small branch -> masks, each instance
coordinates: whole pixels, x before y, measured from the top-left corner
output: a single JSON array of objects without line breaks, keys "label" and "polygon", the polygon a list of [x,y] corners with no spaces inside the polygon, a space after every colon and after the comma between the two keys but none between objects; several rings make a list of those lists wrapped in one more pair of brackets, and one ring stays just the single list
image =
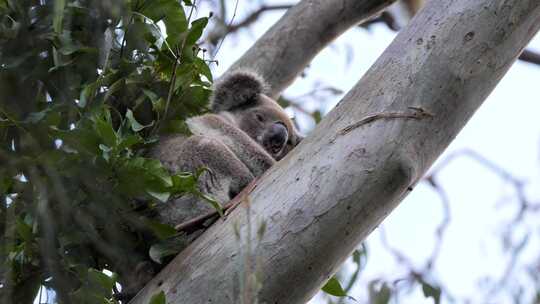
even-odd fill
[{"label": "small branch", "polygon": [[282,10],[286,10],[292,7],[294,5],[265,5],[263,6],[262,6],[257,10],[251,13],[251,14],[241,21],[233,25],[228,26],[227,29],[227,33],[235,32],[243,27],[246,27],[257,21],[261,14],[265,12],[271,11]]},{"label": "small branch", "polygon": [[[235,6],[234,8],[233,15],[227,27],[231,27],[232,23],[234,20],[235,19],[238,7],[239,0],[236,0]],[[218,39],[222,37],[222,38],[215,52],[214,53],[214,57],[216,56],[220,49],[228,33],[227,32],[220,37]],[[224,25],[224,23],[222,20],[222,25]]]},{"label": "small branch", "polygon": [[[237,195],[233,199],[223,206],[223,211],[225,211],[225,217],[241,203],[245,201],[246,197],[257,187],[260,177],[255,179],[249,184]],[[207,220],[219,215],[217,210],[212,211],[179,224],[174,227],[178,231],[186,231],[195,229],[201,227]]]},{"label": "small branch", "polygon": [[232,24],[233,18],[227,26],[224,21],[225,20],[219,19],[220,26],[223,31],[218,30],[209,35],[208,39],[212,44],[216,44],[218,40],[219,40],[225,37],[229,34],[237,31],[242,28],[247,27],[251,25],[257,21],[263,13],[271,11],[284,10],[291,8],[294,5],[263,5],[242,20],[235,24]]},{"label": "small branch", "polygon": [[439,255],[442,244],[444,239],[444,235],[450,223],[451,217],[450,204],[448,196],[441,185],[437,181],[435,175],[430,175],[425,178],[426,182],[436,191],[440,198],[442,204],[443,210],[443,218],[437,227],[435,233],[435,237],[436,241],[431,255],[426,262],[426,264],[424,272],[431,271]]},{"label": "small branch", "polygon": [[397,32],[397,31],[401,30],[401,28],[392,14],[387,11],[383,11],[379,16],[372,19],[368,20],[360,25],[360,27],[367,28],[372,25],[378,23],[382,23],[384,24],[390,29]]},{"label": "small branch", "polygon": [[528,49],[525,49],[521,54],[518,59],[526,62],[535,64],[540,65],[540,54],[535,52]]},{"label": "small branch", "polygon": [[426,118],[433,117],[433,115],[420,108],[410,107],[408,108],[415,111],[414,113],[394,112],[380,113],[372,114],[357,122],[342,129],[338,133],[338,135],[344,135],[359,127],[372,122],[376,120],[385,119],[405,118],[414,119],[421,119]]}]

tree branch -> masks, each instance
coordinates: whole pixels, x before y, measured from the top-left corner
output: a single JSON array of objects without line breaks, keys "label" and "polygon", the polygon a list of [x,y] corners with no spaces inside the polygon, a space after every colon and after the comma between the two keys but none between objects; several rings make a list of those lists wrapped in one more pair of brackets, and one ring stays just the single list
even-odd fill
[{"label": "tree branch", "polygon": [[218,29],[214,31],[209,35],[208,40],[211,44],[217,45],[218,41],[228,35],[237,31],[242,28],[249,26],[258,20],[261,14],[271,11],[286,10],[292,7],[294,5],[264,5],[252,12],[246,17],[242,20],[234,24],[230,25],[226,24],[225,20],[220,19],[218,20],[219,24]]},{"label": "tree branch", "polygon": [[[490,93],[540,27],[540,2],[536,0],[454,0],[429,2],[399,35],[366,74],[305,140],[291,153],[268,171],[249,197],[251,216],[246,217],[238,208],[224,221],[219,221],[180,254],[138,294],[132,303],[147,303],[152,296],[161,290],[165,293],[168,303],[237,303],[240,277],[256,278],[261,285],[258,298],[260,303],[304,303],[313,296],[355,248],[393,209],[409,192],[410,187],[416,184]],[[297,52],[303,51],[290,37],[295,31],[276,31],[277,26],[269,31],[275,36],[266,36],[265,41],[274,41],[276,45],[260,44],[237,63],[236,67],[255,65],[269,77],[275,73],[288,79],[297,73],[287,62],[298,67],[303,65],[286,60],[279,40],[290,41]],[[411,107],[425,110],[433,116],[422,119],[380,119],[361,126],[342,136],[335,136],[342,129],[364,119],[368,113],[392,113],[405,111]],[[298,21],[291,12],[303,15],[300,20],[325,20],[320,1],[304,1],[304,11],[290,10],[280,23]],[[325,27],[316,26],[305,31],[315,32],[296,38],[305,44],[306,57],[314,54],[312,46],[320,44],[319,35],[328,35]],[[243,255],[258,242],[257,264],[250,268],[242,268]],[[289,82],[275,77],[274,94]],[[342,9],[349,1],[333,2],[330,11]],[[263,222],[266,229],[264,236],[256,232]],[[295,28],[302,29],[306,24],[297,22]],[[255,62],[254,54],[259,54],[260,63]],[[303,53],[290,55],[299,60]],[[274,47],[282,50],[276,55]]]},{"label": "tree branch", "polygon": [[[393,15],[387,11],[383,11],[380,16],[367,21],[360,26],[364,27],[368,27],[373,24],[377,23],[381,23],[385,24],[388,28],[394,31],[398,31],[402,29],[397,23]],[[423,0],[408,0],[404,1],[405,7],[410,18],[412,18],[424,4],[426,2]],[[528,49],[525,49],[518,59],[526,62],[535,64],[540,65],[540,54]]]},{"label": "tree branch", "polygon": [[540,54],[530,50],[526,49],[525,49],[519,57],[520,60],[531,63],[535,64],[540,65]]},{"label": "tree branch", "polygon": [[229,72],[242,67],[250,67],[262,75],[270,85],[270,92],[273,97],[277,97],[311,61],[318,52],[346,30],[378,13],[396,0],[316,0],[308,1],[304,0],[293,7],[246,52],[229,70]]}]

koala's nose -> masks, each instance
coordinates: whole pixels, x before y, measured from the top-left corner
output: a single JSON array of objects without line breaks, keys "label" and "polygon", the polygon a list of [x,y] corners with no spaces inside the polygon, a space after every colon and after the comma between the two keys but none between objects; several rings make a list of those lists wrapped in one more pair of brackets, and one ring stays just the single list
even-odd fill
[{"label": "koala's nose", "polygon": [[270,149],[272,153],[279,153],[285,145],[287,141],[288,137],[288,133],[287,129],[283,123],[278,122],[273,124],[268,131],[267,136],[267,144]]},{"label": "koala's nose", "polygon": [[285,126],[281,123],[274,123],[271,128],[270,133],[270,135],[272,143],[274,143],[278,145],[283,145],[286,141],[288,136],[288,132]]}]

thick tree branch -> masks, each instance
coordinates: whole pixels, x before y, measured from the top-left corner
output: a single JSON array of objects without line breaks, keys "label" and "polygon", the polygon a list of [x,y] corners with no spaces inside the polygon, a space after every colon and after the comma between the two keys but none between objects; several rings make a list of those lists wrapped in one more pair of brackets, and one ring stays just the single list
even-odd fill
[{"label": "thick tree branch", "polygon": [[[240,278],[257,271],[262,288],[259,293],[260,303],[303,303],[312,297],[354,249],[393,209],[420,179],[490,93],[540,27],[540,2],[536,0],[450,0],[446,1],[431,1],[398,36],[362,79],[322,121],[308,138],[267,173],[249,196],[251,216],[246,217],[243,205],[230,214],[226,221],[219,221],[177,257],[141,291],[132,303],[147,303],[151,296],[162,290],[166,294],[168,303],[237,303]],[[419,119],[396,118],[374,120],[342,135],[338,132],[376,113],[405,113],[409,108],[422,109],[432,116]],[[255,232],[264,221],[267,229],[256,253],[258,263],[247,268],[241,266],[245,255],[261,235]],[[267,41],[289,40],[290,31],[274,31],[274,37],[266,37]],[[268,76],[272,70],[266,65],[275,61],[265,55],[260,65]],[[273,65],[277,74],[280,67],[286,71],[282,75],[292,75],[290,66]],[[261,44],[262,49],[249,52],[263,54],[266,47],[271,55],[273,46]],[[254,60],[242,59],[237,67],[254,64]],[[323,12],[307,7],[312,19]],[[274,92],[285,84],[279,80]],[[252,230],[249,242],[245,240]],[[309,36],[317,40],[316,33]]]},{"label": "thick tree branch", "polygon": [[275,97],[281,93],[311,61],[320,50],[346,30],[376,14],[396,0],[304,0],[287,11],[284,17],[279,21],[267,32],[228,70],[232,71],[238,68],[249,67],[260,73],[270,85],[271,94]]}]

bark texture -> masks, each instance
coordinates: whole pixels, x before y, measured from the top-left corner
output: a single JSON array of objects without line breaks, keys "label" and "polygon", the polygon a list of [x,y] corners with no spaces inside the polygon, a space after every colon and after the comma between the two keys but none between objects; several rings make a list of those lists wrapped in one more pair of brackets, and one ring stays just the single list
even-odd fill
[{"label": "bark texture", "polygon": [[[259,303],[304,303],[312,297],[352,251],[394,208],[410,191],[486,98],[540,27],[540,0],[442,0],[429,2],[400,34],[374,65],[338,105],[296,149],[268,172],[249,196],[251,217],[246,216],[246,204],[238,208],[224,221],[219,221],[174,260],[134,299],[132,303],[148,303],[149,298],[161,290],[165,292],[168,303],[240,303],[241,280],[247,267],[258,271],[260,284]],[[266,223],[266,231],[257,249],[252,250],[258,261],[246,266],[245,253],[257,243],[257,230],[262,222]],[[272,49],[275,45],[259,44],[276,58],[287,56],[283,50],[276,55]],[[291,39],[288,32],[274,32],[272,40]],[[311,10],[312,18],[319,20],[316,16],[325,12]],[[280,68],[289,69],[280,65],[271,66],[279,73]],[[278,88],[286,84],[278,81]],[[238,231],[242,241],[235,236]]]},{"label": "bark texture", "polygon": [[305,0],[288,10],[284,17],[268,30],[228,71],[248,67],[260,73],[269,84],[271,96],[275,97],[281,93],[325,46],[349,28],[362,22],[381,11],[396,0]]}]

